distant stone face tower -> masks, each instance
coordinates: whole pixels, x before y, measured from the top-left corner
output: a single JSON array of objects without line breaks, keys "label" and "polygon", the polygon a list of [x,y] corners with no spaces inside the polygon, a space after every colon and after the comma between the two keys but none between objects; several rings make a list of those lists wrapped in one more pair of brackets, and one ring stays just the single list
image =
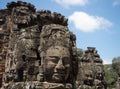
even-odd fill
[{"label": "distant stone face tower", "polygon": [[[0,67],[0,82],[2,86],[2,89],[105,89],[103,83],[104,77],[102,61],[94,48],[89,47],[88,49],[83,56],[79,58],[77,55],[76,41],[76,37],[73,33],[69,31],[67,20],[65,17],[58,13],[49,11],[50,10],[44,10],[36,11],[34,5],[25,2],[19,1],[15,2],[12,2],[7,4],[7,9],[1,10],[0,11],[0,50]],[[95,70],[93,69],[96,68]]]},{"label": "distant stone face tower", "polygon": [[104,73],[102,61],[98,53],[97,54],[97,50],[93,47],[88,47],[88,48],[84,53],[82,56],[83,57],[79,57],[78,62],[79,66],[78,64],[78,76],[76,82],[77,89],[106,89],[106,85],[104,79]]}]

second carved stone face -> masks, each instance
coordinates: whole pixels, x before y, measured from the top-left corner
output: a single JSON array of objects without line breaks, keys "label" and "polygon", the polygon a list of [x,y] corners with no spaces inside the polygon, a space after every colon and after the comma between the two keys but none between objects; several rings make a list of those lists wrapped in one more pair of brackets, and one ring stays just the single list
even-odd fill
[{"label": "second carved stone face", "polygon": [[65,48],[66,47],[57,46],[53,46],[51,47],[46,51],[46,55],[44,59],[44,65],[45,63],[44,68],[45,80],[49,82],[61,83],[66,82],[70,74],[71,66],[70,54],[69,49]]}]

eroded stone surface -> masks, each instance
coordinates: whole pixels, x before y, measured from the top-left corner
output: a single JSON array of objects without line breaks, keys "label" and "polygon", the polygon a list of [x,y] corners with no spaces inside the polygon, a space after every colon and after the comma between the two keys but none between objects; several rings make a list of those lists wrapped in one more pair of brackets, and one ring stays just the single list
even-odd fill
[{"label": "eroded stone surface", "polygon": [[76,82],[77,88],[78,89],[106,89],[106,87],[104,79],[104,73],[102,61],[99,55],[94,47],[88,47],[88,48],[82,56],[83,57],[79,57],[79,63],[78,61],[79,66],[78,71],[79,69],[78,73],[78,77]]},{"label": "eroded stone surface", "polygon": [[0,70],[1,75],[0,76],[0,82],[2,82],[2,89],[105,89],[103,84],[104,80],[104,73],[103,68],[102,61],[96,51],[95,48],[89,47],[88,48],[88,49],[82,57],[78,57],[77,54],[76,41],[76,37],[73,33],[69,31],[67,20],[64,16],[59,13],[48,11],[50,10],[44,10],[36,11],[35,7],[32,4],[20,1],[16,1],[18,2],[12,2],[7,4],[7,9],[3,10],[0,10],[0,62],[0,66],[2,66]]}]

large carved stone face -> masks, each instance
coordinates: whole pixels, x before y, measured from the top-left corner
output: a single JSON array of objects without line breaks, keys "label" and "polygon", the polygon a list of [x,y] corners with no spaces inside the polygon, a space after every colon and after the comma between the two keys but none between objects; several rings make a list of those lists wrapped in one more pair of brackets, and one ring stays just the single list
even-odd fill
[{"label": "large carved stone face", "polygon": [[68,78],[70,73],[71,67],[70,53],[68,49],[64,47],[56,46],[52,46],[54,47],[50,47],[46,52],[46,55],[44,60],[45,64],[44,62],[45,66],[44,65],[45,70],[44,68],[45,77],[46,81],[51,82],[53,82],[57,83],[66,82],[66,81]]}]

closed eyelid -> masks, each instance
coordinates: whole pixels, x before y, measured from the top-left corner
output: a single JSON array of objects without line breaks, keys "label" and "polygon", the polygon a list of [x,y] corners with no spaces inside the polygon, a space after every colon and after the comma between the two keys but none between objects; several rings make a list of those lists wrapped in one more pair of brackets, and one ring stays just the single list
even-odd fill
[{"label": "closed eyelid", "polygon": [[50,56],[46,59],[51,62],[56,63],[59,61],[59,58],[55,56]]},{"label": "closed eyelid", "polygon": [[49,58],[54,59],[61,59],[59,57],[55,56],[49,56]]}]

